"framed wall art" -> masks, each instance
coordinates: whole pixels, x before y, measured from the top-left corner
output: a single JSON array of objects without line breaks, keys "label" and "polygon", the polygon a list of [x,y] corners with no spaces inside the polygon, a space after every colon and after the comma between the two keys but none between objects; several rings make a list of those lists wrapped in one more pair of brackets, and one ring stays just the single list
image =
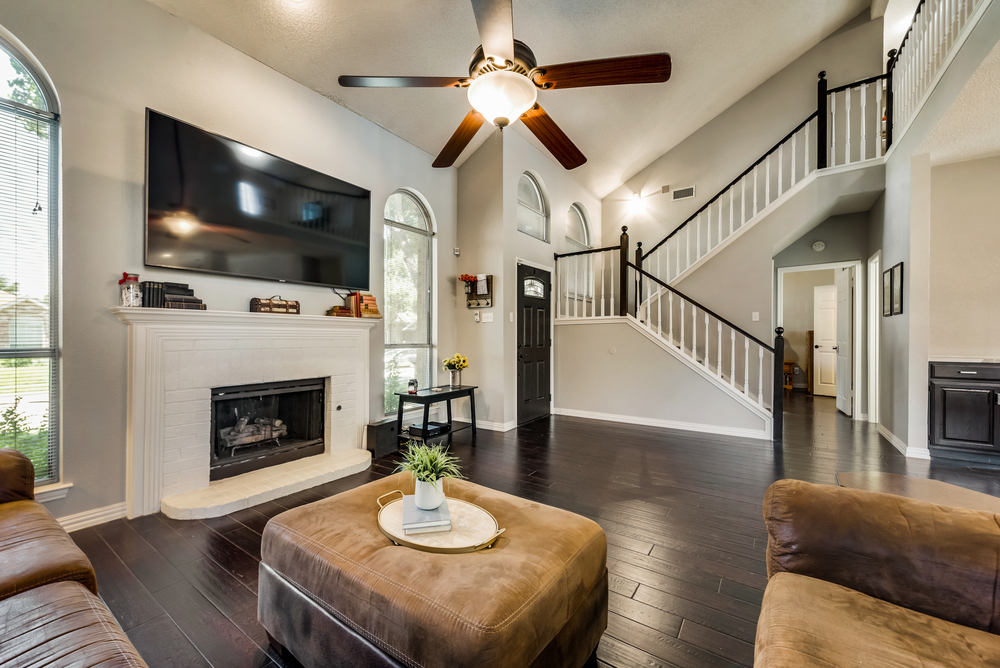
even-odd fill
[{"label": "framed wall art", "polygon": [[892,315],[892,269],[886,269],[882,275],[882,313],[883,317],[888,317]]},{"label": "framed wall art", "polygon": [[898,315],[903,313],[903,264],[901,261],[890,269],[892,276],[891,280],[892,306],[892,315]]}]

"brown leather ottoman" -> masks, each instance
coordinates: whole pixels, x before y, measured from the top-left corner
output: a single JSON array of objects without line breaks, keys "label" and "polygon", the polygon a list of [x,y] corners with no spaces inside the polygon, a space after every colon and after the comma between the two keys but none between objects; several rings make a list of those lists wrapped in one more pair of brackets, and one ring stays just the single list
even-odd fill
[{"label": "brown leather ottoman", "polygon": [[308,668],[334,665],[435,667],[474,666],[536,666],[578,668],[590,657],[606,627],[608,602],[605,534],[596,523],[577,515],[462,481],[449,481],[446,494],[487,508],[507,530],[491,550],[455,555],[432,554],[394,545],[376,527],[376,497],[395,489],[413,493],[409,476],[392,476],[324,500],[280,514],[269,522],[264,532],[260,570],[258,616],[271,638]]}]

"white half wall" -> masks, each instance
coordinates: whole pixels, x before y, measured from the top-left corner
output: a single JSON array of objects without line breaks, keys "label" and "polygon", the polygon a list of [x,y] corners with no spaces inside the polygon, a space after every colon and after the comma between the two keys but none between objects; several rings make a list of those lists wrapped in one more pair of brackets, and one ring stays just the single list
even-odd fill
[{"label": "white half wall", "polygon": [[770,438],[770,421],[748,407],[683,362],[664,350],[623,318],[605,321],[561,322],[555,328],[555,413],[561,414],[760,439]]}]

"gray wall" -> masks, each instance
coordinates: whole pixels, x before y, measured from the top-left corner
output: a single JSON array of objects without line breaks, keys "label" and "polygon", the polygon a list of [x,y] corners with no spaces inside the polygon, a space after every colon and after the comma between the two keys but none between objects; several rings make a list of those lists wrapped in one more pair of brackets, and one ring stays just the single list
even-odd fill
[{"label": "gray wall", "polygon": [[[816,85],[818,72],[825,71],[831,87],[880,74],[883,68],[882,39],[882,19],[870,21],[868,9],[783,69],[604,198],[605,245],[616,244],[621,225],[628,225],[632,242],[641,241],[646,248],[657,242],[700,207],[816,109]],[[674,188],[696,185],[697,197],[672,203],[669,195],[655,195],[667,183]],[[649,197],[637,211],[631,208],[630,201],[634,191]]]},{"label": "gray wall", "polygon": [[625,322],[605,322],[598,324],[568,324],[555,327],[556,408],[634,418],[661,423],[670,423],[762,432],[765,420],[670,354]]},{"label": "gray wall", "polygon": [[[382,298],[382,209],[388,196],[399,187],[411,187],[426,197],[435,217],[439,303],[453,295],[455,226],[456,170],[432,170],[431,156],[329,100],[142,0],[7,0],[0,4],[0,25],[27,47],[51,78],[61,102],[63,271],[62,280],[62,443],[63,479],[74,485],[65,499],[47,504],[58,518],[124,501],[127,373],[126,327],[108,309],[117,302],[117,279],[122,271],[138,272],[141,279],[189,282],[212,310],[247,311],[249,298],[277,293],[274,283],[152,269],[143,266],[144,115],[146,106],[372,190],[372,292]],[[284,285],[280,291],[284,297],[301,301],[303,313],[317,315],[341,300],[327,288]],[[370,406],[373,417],[381,416],[383,387],[383,328],[378,325],[371,334]],[[438,343],[444,349],[454,348],[453,309],[439,308]]]},{"label": "gray wall", "polygon": [[985,359],[1000,358],[1000,267],[1000,227],[997,223],[1000,204],[1000,156],[933,167],[931,173],[930,286],[930,331],[929,354],[932,359],[962,358]]},{"label": "gray wall", "polygon": [[792,384],[797,388],[807,388],[806,370],[811,364],[812,352],[808,345],[808,331],[814,329],[814,288],[818,286],[834,285],[834,269],[784,273],[784,286],[782,324],[784,328],[785,348],[784,360],[795,362],[796,368]]}]

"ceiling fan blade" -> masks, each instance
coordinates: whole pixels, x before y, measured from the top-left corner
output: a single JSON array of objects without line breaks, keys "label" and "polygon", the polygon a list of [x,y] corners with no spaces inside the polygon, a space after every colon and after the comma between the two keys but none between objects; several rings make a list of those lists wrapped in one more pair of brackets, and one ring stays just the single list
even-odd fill
[{"label": "ceiling fan blade", "polygon": [[438,77],[403,77],[381,76],[340,76],[338,80],[341,87],[386,88],[425,87],[461,87],[467,83],[468,79],[464,78]]},{"label": "ceiling fan blade", "polygon": [[571,170],[584,164],[588,160],[543,109],[537,103],[520,117],[524,124],[561,164],[566,170]]},{"label": "ceiling fan blade", "polygon": [[498,56],[513,62],[514,56],[512,13],[512,0],[472,0],[472,4],[485,55],[490,56]]},{"label": "ceiling fan blade", "polygon": [[547,89],[570,88],[612,85],[653,83],[661,83],[667,81],[671,74],[671,57],[665,53],[633,56],[568,63],[537,68],[531,79],[537,84]]},{"label": "ceiling fan blade", "polygon": [[473,108],[463,120],[455,132],[432,164],[433,168],[444,168],[452,166],[468,144],[485,122],[485,118]]}]

